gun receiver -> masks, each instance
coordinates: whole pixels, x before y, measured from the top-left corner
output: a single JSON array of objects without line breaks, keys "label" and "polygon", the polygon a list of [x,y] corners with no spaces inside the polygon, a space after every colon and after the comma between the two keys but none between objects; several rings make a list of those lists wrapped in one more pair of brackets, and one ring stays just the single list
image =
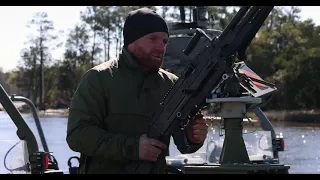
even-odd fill
[{"label": "gun receiver", "polygon": [[[198,28],[196,33],[186,46],[184,53],[187,55],[192,51],[202,35],[210,41],[210,45],[203,47],[194,59],[189,63],[186,66],[180,77],[170,89],[161,102],[159,107],[153,115],[152,123],[148,133],[148,137],[162,140],[166,137],[170,136],[173,132],[184,128],[190,118],[196,114],[206,103],[206,98],[211,94],[212,90],[217,88],[223,80],[227,78],[228,74],[233,73],[232,67],[233,61],[235,57],[242,61],[244,60],[245,51],[273,8],[273,6],[243,6],[238,12],[228,25],[223,31],[221,35],[212,39],[209,38],[204,31]],[[141,161],[136,163],[132,162],[126,168],[129,173],[150,173],[153,166],[153,162]],[[164,155],[158,158],[163,158]]]}]

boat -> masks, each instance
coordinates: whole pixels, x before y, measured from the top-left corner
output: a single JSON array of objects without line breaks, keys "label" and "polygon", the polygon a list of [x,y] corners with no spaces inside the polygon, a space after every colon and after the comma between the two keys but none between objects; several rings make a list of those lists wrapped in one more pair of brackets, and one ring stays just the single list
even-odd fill
[{"label": "boat", "polygon": [[[170,149],[170,155],[166,157],[168,173],[173,174],[257,174],[261,173],[280,174],[288,174],[290,166],[280,162],[279,152],[284,151],[284,138],[280,135],[276,134],[272,124],[262,111],[261,106],[271,98],[274,91],[276,91],[276,87],[265,81],[260,77],[243,62],[237,62],[234,67],[235,73],[245,75],[248,81],[239,81],[241,86],[246,91],[241,97],[217,97],[213,95],[207,98],[208,108],[204,110],[209,130],[205,143],[197,152],[190,154],[181,154],[174,149]],[[47,145],[36,108],[30,100],[24,97],[13,95],[9,96],[0,83],[0,102],[16,126],[17,128],[17,134],[24,149],[25,162],[22,166],[12,170],[13,174],[21,172],[28,174],[65,174],[59,168],[57,160],[54,156],[54,152],[50,152]],[[188,57],[183,54],[183,49],[196,32],[196,28],[200,28],[212,37],[217,36],[222,32],[217,30],[207,28],[208,19],[207,14],[207,10],[205,6],[197,6],[193,12],[194,15],[193,22],[187,23],[183,22],[170,24],[170,44],[168,45],[163,67],[167,70],[179,75],[184,66],[188,63],[194,54]],[[30,106],[41,141],[45,151],[40,151],[35,136],[13,103],[15,101],[24,102]],[[253,133],[247,133],[246,139],[243,132],[245,124],[258,126],[263,130]],[[78,167],[71,165],[71,159],[80,159],[76,156],[71,156],[68,161],[69,169],[69,174],[77,174]],[[259,119],[244,118],[239,112],[243,110],[253,112]],[[184,22],[184,7],[180,6],[181,18]],[[197,43],[207,43],[204,37]],[[262,138],[265,143],[263,148],[261,147]],[[247,83],[251,83],[250,88]],[[194,52],[197,52],[196,46]]]}]

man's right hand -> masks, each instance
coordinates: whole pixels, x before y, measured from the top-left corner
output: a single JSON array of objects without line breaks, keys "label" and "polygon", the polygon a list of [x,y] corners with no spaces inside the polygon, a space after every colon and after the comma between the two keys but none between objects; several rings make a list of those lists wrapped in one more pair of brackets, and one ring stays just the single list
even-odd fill
[{"label": "man's right hand", "polygon": [[158,157],[158,156],[161,152],[163,150],[167,148],[167,145],[155,139],[149,138],[148,138],[146,134],[144,134],[140,136],[139,147],[139,156],[140,160],[156,161]]}]

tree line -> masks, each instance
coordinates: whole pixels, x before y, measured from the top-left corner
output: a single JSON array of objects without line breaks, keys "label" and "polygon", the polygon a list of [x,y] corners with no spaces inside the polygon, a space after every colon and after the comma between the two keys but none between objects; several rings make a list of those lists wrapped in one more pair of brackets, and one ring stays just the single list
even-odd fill
[{"label": "tree line", "polygon": [[[21,58],[15,70],[5,73],[0,70],[0,82],[9,94],[18,94],[29,98],[37,105],[45,104],[49,108],[55,108],[68,107],[71,99],[84,72],[95,65],[108,60],[112,57],[118,57],[123,42],[122,29],[125,18],[128,12],[141,6],[88,6],[80,15],[81,22],[68,32],[55,32],[54,23],[50,19],[48,14],[44,12],[38,12],[28,24],[29,26],[37,29],[37,34],[27,38],[26,47],[21,50]],[[320,107],[320,26],[316,26],[312,20],[301,21],[299,14],[301,10],[297,7],[293,6],[289,8],[275,7],[272,11],[257,35],[248,48],[246,64],[264,79],[275,84],[278,89],[274,97],[265,108],[276,110],[316,109]],[[224,6],[208,6],[208,10],[215,20],[208,28],[223,30],[234,15],[238,7]],[[169,22],[180,22],[179,6],[148,6],[158,12]],[[66,47],[61,59],[55,59],[51,57],[52,50],[62,46]],[[193,6],[185,6],[186,14],[186,21],[192,20],[192,12]],[[67,39],[64,43],[59,37],[62,33],[67,33]]]}]

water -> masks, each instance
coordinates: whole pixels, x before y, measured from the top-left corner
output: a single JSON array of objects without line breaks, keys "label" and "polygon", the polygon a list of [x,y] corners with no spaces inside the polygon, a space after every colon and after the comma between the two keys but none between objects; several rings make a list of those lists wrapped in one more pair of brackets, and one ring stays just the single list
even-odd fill
[{"label": "water", "polygon": [[[59,164],[58,164],[60,169],[67,170],[69,168],[67,164],[68,158],[74,155],[80,156],[79,154],[71,150],[68,146],[66,142],[66,133],[67,119],[59,117],[41,117],[41,123],[43,131],[45,135],[47,144],[50,152],[53,152],[55,157]],[[17,129],[15,125],[10,118],[6,113],[0,111],[0,140],[19,140],[16,134]],[[23,115],[23,116],[30,128],[34,133],[38,143],[39,150],[43,150],[43,149],[34,120],[32,115]],[[2,148],[0,156],[0,173],[7,173],[8,171],[4,168],[3,161],[4,153],[8,152]],[[12,146],[7,145],[5,146],[8,150]],[[78,165],[78,163],[73,161],[74,165]],[[4,144],[2,141],[0,144]],[[7,161],[8,165],[10,161]]]},{"label": "water", "polygon": [[[273,125],[277,133],[282,133],[285,139],[285,151],[280,153],[280,162],[291,166],[289,172],[292,173],[307,174],[311,173],[316,174],[320,174],[320,127],[318,127],[314,124],[304,126],[300,125],[279,123]],[[67,171],[68,167],[67,162],[70,156],[79,154],[70,150],[65,140],[66,136],[66,129],[67,119],[63,117],[41,117],[41,122],[48,146],[50,151],[53,152],[59,163],[59,168]],[[0,111],[0,140],[10,140],[17,141],[19,140],[16,134],[17,129],[14,124],[6,113]],[[0,143],[2,147],[0,153],[0,174],[8,173],[3,164],[3,158],[5,154],[13,144],[6,141],[1,141]],[[39,136],[32,116],[28,114],[23,116],[38,140],[39,149],[43,150]],[[9,164],[10,160],[7,160],[7,164]],[[73,165],[78,165],[75,161]]]}]

